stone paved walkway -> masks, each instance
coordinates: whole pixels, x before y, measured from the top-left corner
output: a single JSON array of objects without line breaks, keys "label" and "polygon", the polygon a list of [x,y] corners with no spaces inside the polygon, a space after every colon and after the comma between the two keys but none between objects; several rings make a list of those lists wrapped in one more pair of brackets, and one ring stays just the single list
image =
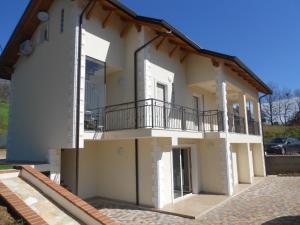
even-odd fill
[{"label": "stone paved walkway", "polygon": [[137,209],[133,206],[123,205],[118,205],[103,201],[102,203],[99,201],[92,202],[99,210],[121,222],[122,224],[131,225],[147,224],[168,225],[187,224],[196,225],[213,225],[219,224],[228,225],[251,225],[257,224],[272,225],[300,225],[300,176],[294,177],[280,177],[272,176],[265,179],[265,180],[252,187],[204,215],[197,220],[192,220],[170,215],[160,213]]},{"label": "stone paved walkway", "polygon": [[80,225],[77,221],[70,216],[66,214],[63,210],[59,208],[37,190],[23,180],[19,176],[14,178],[2,179],[1,181],[12,191],[21,199],[34,211],[45,220],[48,224],[53,225]]}]

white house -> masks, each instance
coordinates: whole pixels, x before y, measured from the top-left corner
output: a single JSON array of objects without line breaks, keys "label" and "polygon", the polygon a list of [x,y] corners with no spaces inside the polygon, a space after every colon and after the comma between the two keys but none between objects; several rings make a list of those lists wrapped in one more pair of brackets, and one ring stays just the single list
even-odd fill
[{"label": "white house", "polygon": [[0,77],[11,80],[12,92],[10,107],[8,142],[8,161],[31,164],[47,164],[52,178],[66,186],[83,198],[98,196],[159,208],[189,194],[204,192],[231,195],[237,183],[252,183],[255,176],[265,176],[265,170],[258,93],[271,93],[270,89],[248,68],[236,57],[203,49],[163,20],[139,16],[118,1],[110,0],[48,0],[32,0],[2,54]]}]

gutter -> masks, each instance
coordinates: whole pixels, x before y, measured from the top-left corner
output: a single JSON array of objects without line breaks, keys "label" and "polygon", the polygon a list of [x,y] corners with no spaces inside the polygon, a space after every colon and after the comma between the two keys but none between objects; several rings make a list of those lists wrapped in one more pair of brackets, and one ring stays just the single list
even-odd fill
[{"label": "gutter", "polygon": [[[135,129],[138,129],[138,82],[138,57],[138,53],[143,49],[149,45],[160,37],[171,33],[171,31],[169,32],[161,32],[159,33],[153,38],[137,49],[135,50],[134,55],[134,94],[135,114]],[[135,139],[135,168],[136,188],[136,205],[139,205],[139,168],[138,170],[139,164],[139,160],[138,162],[139,154],[138,143],[138,139]]]},{"label": "gutter", "polygon": [[89,1],[82,11],[79,18],[78,40],[77,67],[77,87],[76,108],[76,134],[75,139],[76,159],[75,178],[76,182],[75,189],[75,194],[78,195],[78,191],[79,173],[79,151],[80,127],[80,97],[81,81],[80,83],[81,77],[81,62],[82,42],[82,31],[83,17],[86,11],[90,6],[94,0],[89,0]]}]

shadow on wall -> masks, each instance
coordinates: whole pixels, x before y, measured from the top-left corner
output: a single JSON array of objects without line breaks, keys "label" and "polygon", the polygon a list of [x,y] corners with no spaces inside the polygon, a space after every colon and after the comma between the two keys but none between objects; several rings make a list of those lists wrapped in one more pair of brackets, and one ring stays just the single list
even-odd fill
[{"label": "shadow on wall", "polygon": [[300,216],[285,216],[283,217],[279,217],[272,220],[266,222],[261,225],[299,225],[300,223]]}]

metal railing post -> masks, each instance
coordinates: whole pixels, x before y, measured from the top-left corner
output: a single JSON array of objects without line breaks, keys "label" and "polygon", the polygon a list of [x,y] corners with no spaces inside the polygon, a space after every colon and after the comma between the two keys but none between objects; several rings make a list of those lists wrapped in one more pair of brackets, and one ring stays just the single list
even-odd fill
[{"label": "metal railing post", "polygon": [[181,107],[182,113],[181,117],[182,121],[182,130],[185,130],[184,121],[185,123],[184,118],[184,109],[185,108]]},{"label": "metal railing post", "polygon": [[165,101],[163,101],[163,119],[164,129],[166,129],[166,110]]},{"label": "metal railing post", "polygon": [[154,128],[154,101],[152,97],[151,102],[151,108],[152,122],[152,128]]},{"label": "metal railing post", "polygon": [[197,108],[197,114],[196,112],[197,117],[198,129],[198,133],[200,130],[200,120],[199,115],[199,111]]},{"label": "metal railing post", "polygon": [[203,131],[205,134],[206,129],[205,131],[205,113],[206,112],[202,111],[202,121]]},{"label": "metal railing post", "polygon": [[[217,117],[218,129],[218,133],[220,131],[220,127],[219,114],[219,110],[217,110],[217,115],[216,113]],[[223,116],[222,114],[222,116],[221,119]],[[223,124],[223,123],[222,122],[222,124]]]}]

